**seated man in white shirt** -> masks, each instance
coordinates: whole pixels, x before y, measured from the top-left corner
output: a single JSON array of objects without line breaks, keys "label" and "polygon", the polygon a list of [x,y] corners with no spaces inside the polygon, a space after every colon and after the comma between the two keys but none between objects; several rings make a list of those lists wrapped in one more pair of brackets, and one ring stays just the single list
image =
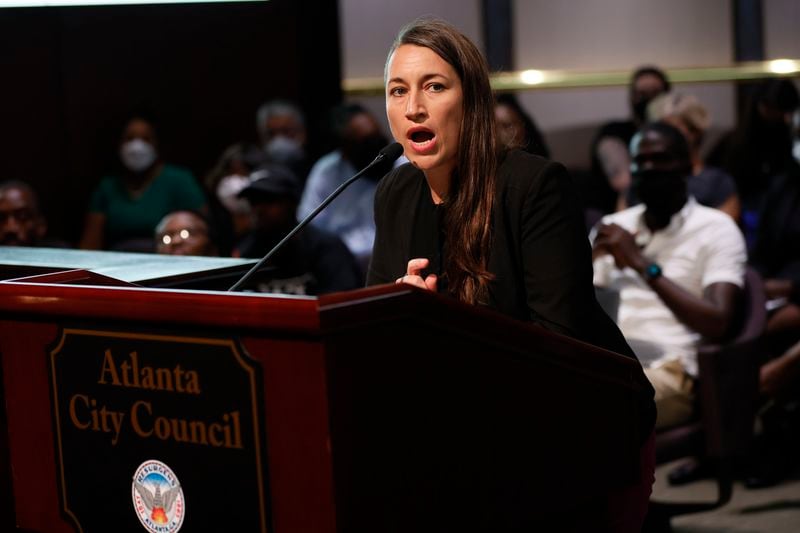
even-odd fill
[{"label": "seated man in white shirt", "polygon": [[694,379],[697,375],[696,347],[701,338],[720,340],[731,334],[739,295],[743,285],[746,256],[745,244],[739,229],[729,216],[717,210],[699,205],[687,192],[686,183],[691,167],[688,145],[680,132],[673,127],[661,122],[645,125],[631,141],[633,185],[642,203],[617,213],[604,217],[592,233],[595,276],[594,285],[619,291],[620,301],[617,322],[630,345],[636,353],[656,391],[657,429],[685,422],[692,415]]}]

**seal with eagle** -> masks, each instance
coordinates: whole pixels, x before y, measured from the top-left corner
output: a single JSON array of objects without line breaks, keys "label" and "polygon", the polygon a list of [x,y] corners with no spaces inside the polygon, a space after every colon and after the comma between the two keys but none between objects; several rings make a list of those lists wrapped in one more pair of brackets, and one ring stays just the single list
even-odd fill
[{"label": "seal with eagle", "polygon": [[150,491],[143,483],[134,481],[134,485],[141,496],[144,503],[147,508],[151,513],[151,519],[156,523],[165,525],[168,521],[167,515],[170,511],[180,493],[181,489],[179,484],[167,490],[162,495],[160,484],[155,484],[155,492]]}]

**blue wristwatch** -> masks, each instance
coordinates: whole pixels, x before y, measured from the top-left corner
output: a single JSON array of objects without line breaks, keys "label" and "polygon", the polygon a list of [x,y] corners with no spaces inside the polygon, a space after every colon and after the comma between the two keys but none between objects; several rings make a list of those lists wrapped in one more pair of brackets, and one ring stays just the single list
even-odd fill
[{"label": "blue wristwatch", "polygon": [[644,271],[644,277],[647,281],[651,281],[659,278],[662,274],[662,269],[657,263],[653,262],[646,267]]}]

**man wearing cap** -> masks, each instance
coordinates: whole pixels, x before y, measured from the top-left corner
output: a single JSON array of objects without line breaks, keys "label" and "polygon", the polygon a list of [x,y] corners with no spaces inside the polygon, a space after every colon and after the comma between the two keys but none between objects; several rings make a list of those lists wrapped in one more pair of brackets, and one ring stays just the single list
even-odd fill
[{"label": "man wearing cap", "polygon": [[[353,256],[339,238],[323,230],[309,225],[297,234],[268,262],[263,274],[255,281],[258,292],[305,295],[315,295],[353,289],[361,286],[359,271]],[[234,251],[234,256],[261,258],[297,224],[296,212],[300,196],[300,184],[288,168],[277,165],[265,165],[251,175],[252,183],[240,192],[239,196],[247,200],[251,207],[254,219],[254,228],[239,244]]]}]

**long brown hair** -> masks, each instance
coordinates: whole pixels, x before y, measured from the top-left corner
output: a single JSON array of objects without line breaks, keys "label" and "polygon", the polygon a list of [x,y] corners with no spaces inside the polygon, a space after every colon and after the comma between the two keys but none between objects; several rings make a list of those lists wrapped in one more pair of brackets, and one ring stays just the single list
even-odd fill
[{"label": "long brown hair", "polygon": [[392,55],[399,46],[408,44],[429,48],[453,67],[461,80],[463,99],[463,121],[461,125],[457,164],[445,204],[444,229],[448,242],[448,260],[444,266],[444,274],[449,290],[457,299],[469,303],[486,303],[488,296],[488,285],[493,276],[487,269],[491,242],[491,217],[495,194],[495,176],[497,168],[496,138],[493,95],[489,81],[488,66],[484,57],[469,39],[449,23],[437,19],[420,18],[401,29],[388,54],[387,66]]}]

